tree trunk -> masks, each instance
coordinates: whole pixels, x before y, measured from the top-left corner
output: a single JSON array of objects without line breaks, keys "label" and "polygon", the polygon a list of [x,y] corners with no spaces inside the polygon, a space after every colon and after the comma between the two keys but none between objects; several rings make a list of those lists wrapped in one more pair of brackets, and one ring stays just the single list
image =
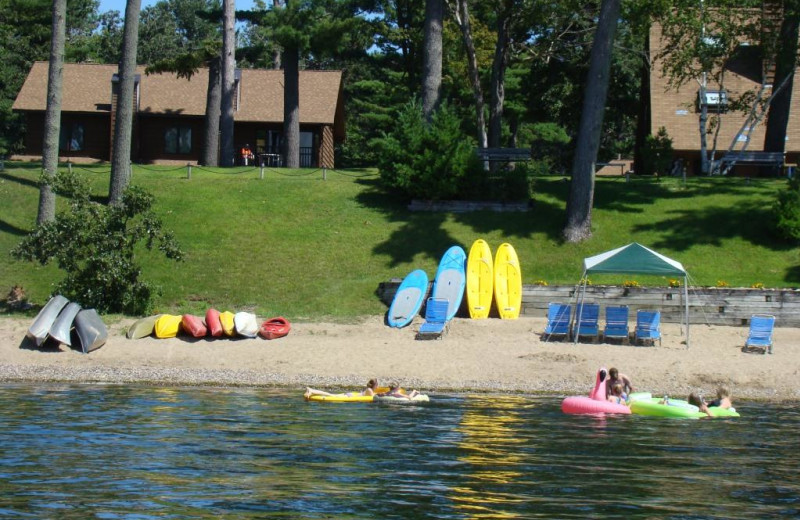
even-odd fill
[{"label": "tree trunk", "polygon": [[776,70],[773,85],[779,85],[788,77],[787,83],[780,92],[775,95],[770,106],[767,122],[764,146],[764,151],[777,152],[784,152],[785,150],[787,128],[792,98],[793,80],[796,64],[796,55],[798,38],[800,31],[800,14],[793,9],[785,13],[781,26],[780,32],[779,47],[776,58]]},{"label": "tree trunk", "polygon": [[599,147],[610,73],[611,59],[614,37],[620,10],[620,0],[602,0],[598,24],[592,48],[580,123],[572,169],[572,177],[567,205],[567,223],[562,235],[567,242],[578,242],[591,237],[591,212],[593,203],[594,181],[594,167]]},{"label": "tree trunk", "polygon": [[220,165],[228,167],[234,165],[235,157],[234,132],[235,68],[235,0],[223,0],[223,39],[222,62],[222,85],[220,130],[221,134],[221,152]]},{"label": "tree trunk", "polygon": [[707,89],[705,76],[701,82],[699,90],[700,108],[700,113],[698,121],[700,138],[700,149],[701,171],[702,175],[709,175],[711,171],[708,152],[707,134],[708,118],[708,107],[706,102],[707,96]]},{"label": "tree trunk", "polygon": [[[282,49],[277,45],[275,41],[271,41],[272,53],[272,70],[279,70],[282,68],[282,64],[281,57]],[[273,9],[276,9],[284,7],[284,0],[273,0]]]},{"label": "tree trunk", "polygon": [[138,39],[138,30],[141,0],[127,0],[123,36],[122,58],[119,67],[119,84],[112,154],[111,176],[109,194],[109,203],[116,204],[121,202],[122,196],[130,181],[131,171],[131,153],[136,63]]},{"label": "tree trunk", "polygon": [[440,101],[440,94],[442,78],[442,55],[443,51],[442,42],[443,12],[443,0],[426,0],[425,9],[423,63],[422,86],[422,102],[423,114],[427,121],[430,121]]},{"label": "tree trunk", "polygon": [[52,189],[52,183],[58,167],[62,91],[66,17],[66,0],[53,0],[51,47],[48,74],[47,96],[43,142],[42,175],[37,220],[37,226],[55,219],[55,195]]},{"label": "tree trunk", "polygon": [[510,36],[511,13],[513,5],[513,0],[504,0],[501,11],[498,15],[497,39],[491,73],[488,142],[489,147],[500,147],[502,135],[502,121],[504,98],[504,86],[505,74],[508,63]]},{"label": "tree trunk", "polygon": [[295,47],[284,49],[283,59],[284,67],[284,163],[287,168],[300,168],[299,103],[299,50]]},{"label": "tree trunk", "polygon": [[219,138],[221,103],[221,57],[217,57],[209,62],[207,96],[206,105],[204,146],[201,163],[205,166],[219,166]]},{"label": "tree trunk", "polygon": [[461,30],[467,56],[468,71],[470,80],[472,86],[476,117],[476,127],[479,148],[486,148],[488,144],[484,111],[484,99],[481,85],[475,48],[472,36],[470,18],[468,6],[468,0],[456,0],[457,5],[454,14],[455,19]]},{"label": "tree trunk", "polygon": [[[649,37],[644,37],[644,53],[640,70],[640,100],[637,118],[637,124],[635,138],[633,172],[640,173],[644,171],[644,159],[642,153],[646,140],[647,136],[651,134],[650,80],[650,56]],[[646,30],[645,34],[649,34],[650,26],[648,23]]]}]

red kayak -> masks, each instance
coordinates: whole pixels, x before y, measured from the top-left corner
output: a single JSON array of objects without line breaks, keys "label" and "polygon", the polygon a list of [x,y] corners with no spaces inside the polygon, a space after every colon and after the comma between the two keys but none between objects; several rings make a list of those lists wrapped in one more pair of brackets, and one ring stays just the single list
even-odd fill
[{"label": "red kayak", "polygon": [[279,338],[285,336],[289,333],[291,326],[287,319],[283,317],[274,317],[276,318],[271,318],[262,323],[259,332],[262,337],[269,340]]},{"label": "red kayak", "polygon": [[206,313],[205,318],[205,323],[211,336],[216,337],[222,336],[224,332],[220,320],[220,315],[219,311],[211,307]]},{"label": "red kayak", "polygon": [[200,317],[188,314],[183,314],[181,323],[183,330],[192,336],[196,338],[204,337],[207,333],[207,328]]}]

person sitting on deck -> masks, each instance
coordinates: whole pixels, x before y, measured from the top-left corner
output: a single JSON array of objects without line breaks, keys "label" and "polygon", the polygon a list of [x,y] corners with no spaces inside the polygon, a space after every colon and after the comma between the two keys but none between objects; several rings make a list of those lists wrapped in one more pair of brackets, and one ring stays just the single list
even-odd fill
[{"label": "person sitting on deck", "polygon": [[254,154],[250,148],[249,144],[245,144],[240,151],[241,158],[243,165],[249,165],[249,161],[254,158]]}]

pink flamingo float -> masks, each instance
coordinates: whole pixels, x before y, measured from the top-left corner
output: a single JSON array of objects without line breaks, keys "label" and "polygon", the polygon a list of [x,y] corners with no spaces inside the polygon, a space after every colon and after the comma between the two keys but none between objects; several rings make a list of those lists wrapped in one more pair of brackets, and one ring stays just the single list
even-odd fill
[{"label": "pink flamingo float", "polygon": [[631,409],[626,405],[609,402],[606,398],[607,393],[606,389],[608,373],[604,367],[598,370],[596,377],[596,383],[594,389],[590,392],[588,397],[584,396],[571,396],[564,399],[561,407],[563,412],[569,414],[604,414],[608,413],[619,414],[631,414]]}]

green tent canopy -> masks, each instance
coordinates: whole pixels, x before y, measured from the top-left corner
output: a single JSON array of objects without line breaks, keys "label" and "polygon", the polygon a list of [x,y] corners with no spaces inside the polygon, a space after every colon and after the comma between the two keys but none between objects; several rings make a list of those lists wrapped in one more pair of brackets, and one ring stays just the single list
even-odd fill
[{"label": "green tent canopy", "polygon": [[639,274],[684,277],[684,289],[683,296],[685,308],[686,344],[689,345],[689,316],[688,293],[688,274],[680,262],[676,261],[638,243],[633,243],[584,259],[584,270],[581,282],[582,287],[580,299],[582,305],[585,295],[588,274],[610,273]]},{"label": "green tent canopy", "polygon": [[632,243],[625,246],[584,259],[584,274],[611,273],[643,274],[652,275],[675,276],[686,277],[687,274],[681,263],[667,257],[637,243]]}]

